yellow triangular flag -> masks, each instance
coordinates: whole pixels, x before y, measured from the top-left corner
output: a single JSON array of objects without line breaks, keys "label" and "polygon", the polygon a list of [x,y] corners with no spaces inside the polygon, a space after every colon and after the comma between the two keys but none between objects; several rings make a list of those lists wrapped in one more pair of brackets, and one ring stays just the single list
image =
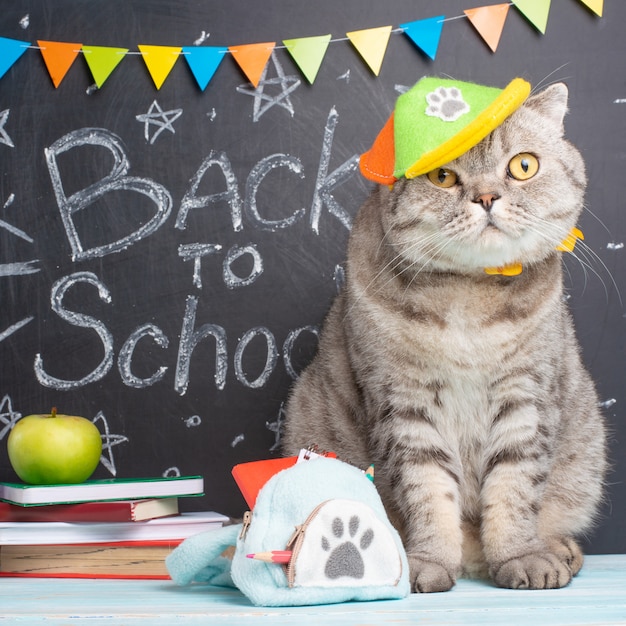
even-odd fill
[{"label": "yellow triangular flag", "polygon": [[267,42],[263,43],[230,46],[228,49],[239,66],[255,88],[257,88],[264,70],[275,46],[275,42]]},{"label": "yellow triangular flag", "polygon": [[82,43],[71,43],[47,41],[38,40],[38,45],[47,68],[54,85],[57,88],[65,76],[82,47]]},{"label": "yellow triangular flag", "polygon": [[283,43],[299,68],[305,76],[310,84],[314,82],[324,57],[331,38],[330,34],[321,36],[284,40]]},{"label": "yellow triangular flag", "polygon": [[465,10],[464,12],[472,24],[493,52],[496,52],[510,4],[506,4],[492,5],[469,9]]},{"label": "yellow triangular flag", "polygon": [[179,57],[182,51],[182,47],[155,46],[153,45],[138,45],[144,61],[157,89],[160,89]]},{"label": "yellow triangular flag", "polygon": [[347,36],[374,74],[378,76],[387,47],[391,32],[392,26],[385,26],[371,29],[348,32]]},{"label": "yellow triangular flag", "polygon": [[602,16],[603,6],[603,0],[581,0],[584,4],[600,17]]}]

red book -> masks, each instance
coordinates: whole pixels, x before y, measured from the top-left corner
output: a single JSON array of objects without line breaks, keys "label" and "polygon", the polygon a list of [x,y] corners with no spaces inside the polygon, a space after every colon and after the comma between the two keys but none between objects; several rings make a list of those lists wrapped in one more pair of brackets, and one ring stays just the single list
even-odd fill
[{"label": "red book", "polygon": [[178,514],[178,498],[149,499],[105,502],[89,502],[83,503],[35,506],[27,507],[0,502],[0,522],[117,522],[140,521],[174,515]]}]

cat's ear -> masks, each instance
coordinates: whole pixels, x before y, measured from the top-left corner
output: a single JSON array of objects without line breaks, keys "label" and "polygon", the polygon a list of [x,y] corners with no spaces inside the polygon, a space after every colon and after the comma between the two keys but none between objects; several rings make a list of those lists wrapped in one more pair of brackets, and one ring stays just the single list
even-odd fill
[{"label": "cat's ear", "polygon": [[526,102],[525,106],[534,109],[547,118],[563,130],[563,119],[568,109],[567,105],[568,99],[568,91],[567,86],[563,83],[556,83],[535,94],[531,95]]}]

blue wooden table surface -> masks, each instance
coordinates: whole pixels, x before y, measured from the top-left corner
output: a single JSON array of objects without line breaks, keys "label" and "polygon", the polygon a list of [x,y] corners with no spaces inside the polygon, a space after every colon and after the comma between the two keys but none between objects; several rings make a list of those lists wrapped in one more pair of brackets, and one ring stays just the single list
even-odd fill
[{"label": "blue wooden table surface", "polygon": [[439,594],[413,595],[402,600],[290,608],[255,608],[239,591],[201,585],[178,587],[169,581],[72,580],[0,578],[0,623],[63,625],[83,623],[96,626],[106,624],[110,626],[184,623],[240,625],[258,624],[296,624],[301,625],[325,623],[379,626],[383,624],[457,624],[523,626],[626,624],[626,555],[588,556],[582,571],[566,589],[545,591],[514,591],[497,588],[485,582],[460,580],[452,591]]}]

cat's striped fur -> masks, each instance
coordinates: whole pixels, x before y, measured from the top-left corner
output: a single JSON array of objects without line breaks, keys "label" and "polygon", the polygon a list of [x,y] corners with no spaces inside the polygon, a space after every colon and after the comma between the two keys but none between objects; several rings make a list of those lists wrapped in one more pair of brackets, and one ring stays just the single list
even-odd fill
[{"label": "cat's striped fur", "polygon": [[[346,285],[326,318],[317,355],[296,383],[288,403],[284,448],[289,455],[312,442],[363,468],[375,463],[375,481],[390,516],[404,538],[414,591],[448,590],[459,575],[488,574],[501,586],[525,588],[554,588],[566,585],[582,566],[583,555],[574,539],[590,527],[600,500],[605,469],[605,433],[593,384],[583,365],[564,297],[561,253],[554,250],[576,224],[584,203],[585,173],[580,153],[563,138],[563,119],[567,105],[567,88],[560,83],[531,96],[526,103],[478,145],[446,167],[455,172],[459,182],[450,188],[438,188],[425,176],[377,188],[357,214],[348,246]],[[527,152],[539,158],[539,172],[527,181],[513,179],[507,169],[512,156]],[[483,268],[521,262],[524,270],[519,276],[487,275]],[[495,196],[489,204],[477,199],[486,193]]]}]

